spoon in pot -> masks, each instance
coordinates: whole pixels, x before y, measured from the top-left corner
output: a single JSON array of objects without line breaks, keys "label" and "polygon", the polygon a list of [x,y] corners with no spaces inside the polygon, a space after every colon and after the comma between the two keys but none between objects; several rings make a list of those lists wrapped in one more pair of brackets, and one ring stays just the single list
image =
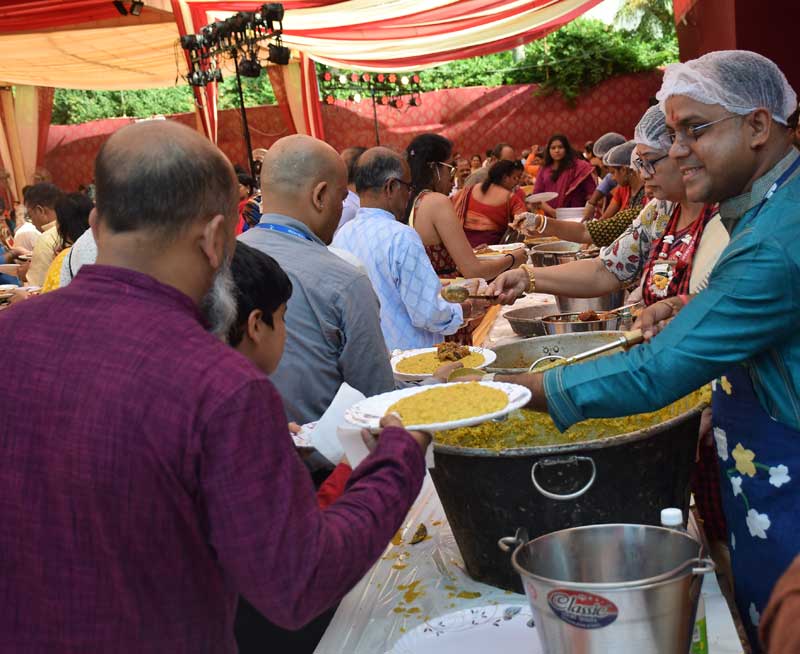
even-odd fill
[{"label": "spoon in pot", "polygon": [[441,294],[443,298],[450,303],[462,303],[469,299],[481,300],[489,302],[496,300],[497,296],[477,295],[471,294],[468,288],[456,285],[449,285],[442,289]]},{"label": "spoon in pot", "polygon": [[534,372],[537,365],[544,361],[553,360],[564,361],[563,365],[569,365],[586,359],[607,351],[620,347],[628,347],[642,343],[644,341],[642,330],[636,328],[636,330],[624,332],[617,338],[607,343],[570,357],[565,357],[558,355],[549,355],[541,357],[533,362],[527,372]]}]

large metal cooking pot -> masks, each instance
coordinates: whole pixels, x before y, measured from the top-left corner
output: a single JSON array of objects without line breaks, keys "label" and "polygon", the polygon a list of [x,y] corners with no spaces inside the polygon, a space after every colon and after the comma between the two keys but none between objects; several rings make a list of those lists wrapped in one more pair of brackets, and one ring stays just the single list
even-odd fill
[{"label": "large metal cooking pot", "polygon": [[581,248],[580,244],[567,241],[556,241],[554,242],[544,243],[531,247],[530,254],[531,263],[536,267],[543,267],[556,265],[571,262],[580,258]]},{"label": "large metal cooking pot", "polygon": [[520,528],[526,529],[532,538],[570,527],[617,522],[658,525],[662,507],[678,507],[687,513],[689,505],[689,484],[694,462],[702,404],[661,424],[623,435],[575,444],[511,449],[499,451],[477,448],[462,448],[438,444],[434,445],[435,467],[430,472],[468,573],[477,581],[522,593],[520,578],[512,569],[508,555],[497,548],[497,541]]},{"label": "large metal cooking pot", "polygon": [[605,331],[617,329],[619,325],[620,319],[616,314],[612,314],[608,317],[595,320],[582,321],[577,317],[581,314],[575,313],[569,313],[565,314],[557,314],[543,317],[542,322],[548,335],[559,335],[572,333],[593,332]]},{"label": "large metal cooking pot", "polygon": [[593,310],[598,312],[611,310],[622,305],[624,301],[625,290],[618,290],[606,295],[594,298],[574,298],[563,296],[555,296],[559,313],[580,313],[584,311]]},{"label": "large metal cooking pot", "polygon": [[593,348],[619,339],[620,335],[618,331],[600,331],[578,334],[570,334],[536,337],[494,347],[493,350],[497,357],[495,361],[487,367],[485,371],[503,374],[515,374],[527,371],[532,363],[544,356],[557,355],[568,357],[578,354]]}]

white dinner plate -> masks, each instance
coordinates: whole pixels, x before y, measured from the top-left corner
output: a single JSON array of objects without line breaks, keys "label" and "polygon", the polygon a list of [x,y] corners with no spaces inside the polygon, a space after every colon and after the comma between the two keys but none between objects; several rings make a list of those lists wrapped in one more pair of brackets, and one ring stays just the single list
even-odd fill
[{"label": "white dinner plate", "polygon": [[[392,357],[390,361],[395,378],[402,381],[418,381],[432,377],[432,373],[426,374],[415,374],[398,372],[396,368],[397,364],[402,360],[409,357],[430,352],[436,352],[437,348],[426,348],[407,350],[401,352]],[[484,357],[484,363],[475,367],[482,368],[495,361],[496,355],[493,351],[475,346],[469,346],[471,353],[481,353]],[[445,360],[442,365],[450,362]]]},{"label": "white dinner plate", "polygon": [[541,654],[542,650],[529,606],[499,604],[466,609],[428,620],[401,637],[387,654],[486,654],[500,652],[519,654]]},{"label": "white dinner plate", "polygon": [[556,192],[543,192],[531,194],[525,197],[525,201],[531,203],[545,203],[557,198],[559,194]]},{"label": "white dinner plate", "polygon": [[[435,386],[426,386],[407,388],[393,391],[364,399],[345,412],[345,419],[355,426],[376,431],[380,429],[379,424],[380,420],[394,403],[404,398],[442,386],[452,386],[469,382],[457,382]],[[531,393],[529,389],[520,385],[491,381],[480,381],[481,385],[501,390],[507,394],[508,404],[501,410],[458,420],[418,425],[404,425],[409,430],[422,430],[432,432],[476,425],[492,419],[502,417],[515,410],[523,407],[530,401]]]},{"label": "white dinner plate", "polygon": [[509,253],[524,247],[524,243],[515,243],[501,244],[493,245],[489,245],[488,248],[493,251],[501,253]]}]

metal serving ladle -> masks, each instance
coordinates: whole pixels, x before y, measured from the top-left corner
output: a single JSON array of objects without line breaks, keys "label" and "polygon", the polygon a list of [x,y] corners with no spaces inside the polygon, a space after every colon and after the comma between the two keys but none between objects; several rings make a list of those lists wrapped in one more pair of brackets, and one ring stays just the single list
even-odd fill
[{"label": "metal serving ladle", "polygon": [[558,355],[548,355],[541,357],[533,362],[528,368],[528,372],[535,372],[535,367],[544,361],[551,360],[563,360],[565,365],[569,365],[586,359],[607,351],[620,347],[628,347],[642,343],[644,339],[641,328],[630,331],[624,332],[617,338],[607,343],[570,357],[565,357]]}]

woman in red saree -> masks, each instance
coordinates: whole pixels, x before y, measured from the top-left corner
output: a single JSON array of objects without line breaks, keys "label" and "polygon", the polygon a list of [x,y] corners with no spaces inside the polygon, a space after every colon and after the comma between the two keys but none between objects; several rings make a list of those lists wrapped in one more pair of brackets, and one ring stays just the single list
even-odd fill
[{"label": "woman in red saree", "polygon": [[542,208],[548,216],[555,217],[557,208],[566,208],[583,207],[596,188],[596,184],[593,174],[593,166],[588,162],[580,158],[572,148],[566,136],[557,134],[550,137],[544,153],[545,159],[544,164],[536,179],[534,193],[555,191],[559,196],[548,203],[543,203]]},{"label": "woman in red saree", "polygon": [[494,163],[489,170],[487,178],[483,183],[465,187],[454,199],[456,213],[463,224],[466,237],[472,247],[498,244],[516,215],[525,212],[526,208],[520,194],[512,192],[519,182],[523,169],[521,161],[508,161],[504,160]]}]

